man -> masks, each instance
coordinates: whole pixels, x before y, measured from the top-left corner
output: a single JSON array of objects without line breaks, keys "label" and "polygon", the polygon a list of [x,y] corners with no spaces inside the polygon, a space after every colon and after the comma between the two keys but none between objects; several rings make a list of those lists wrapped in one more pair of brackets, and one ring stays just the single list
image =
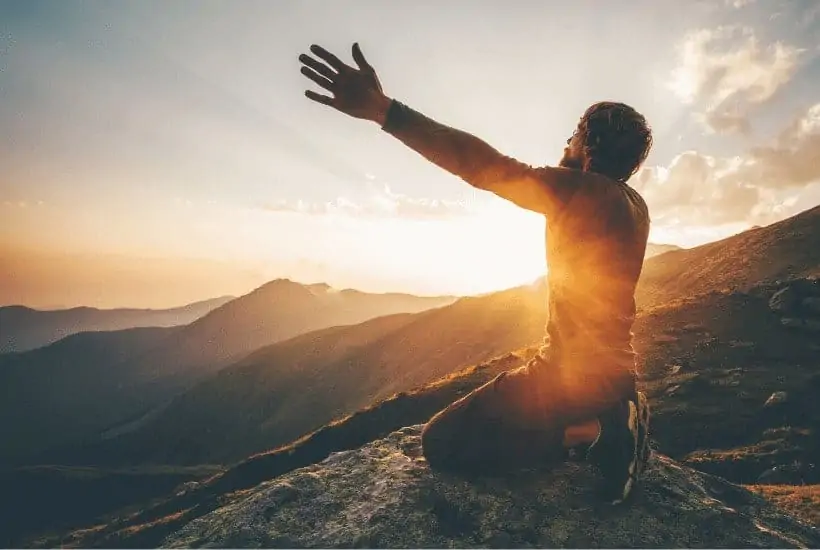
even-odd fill
[{"label": "man", "polygon": [[330,97],[306,90],[307,98],[354,117],[372,121],[424,157],[477,188],[490,192],[546,217],[546,246],[548,259],[549,315],[544,345],[534,359],[521,368],[505,372],[435,415],[425,426],[422,436],[423,451],[432,469],[491,473],[543,464],[564,457],[567,446],[586,446],[588,458],[602,471],[602,495],[614,504],[626,500],[649,457],[646,396],[636,390],[635,358],[631,334],[635,313],[634,291],[642,268],[649,228],[649,215],[642,197],[626,183],[645,160],[653,141],[645,118],[623,103],[596,103],[585,112],[568,143],[558,167],[535,168],[503,155],[477,137],[441,124],[386,96],[374,69],[365,59],[357,43],[351,51],[357,68],[350,67],[320,46],[310,46],[316,58],[301,54],[302,74],[331,93]]}]

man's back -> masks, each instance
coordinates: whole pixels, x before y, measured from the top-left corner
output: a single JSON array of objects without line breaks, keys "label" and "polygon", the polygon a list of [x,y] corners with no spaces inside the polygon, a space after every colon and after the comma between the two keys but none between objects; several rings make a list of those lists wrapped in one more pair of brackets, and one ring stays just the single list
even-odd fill
[{"label": "man's back", "polygon": [[579,174],[576,187],[559,214],[547,218],[546,240],[549,290],[549,317],[543,353],[569,363],[575,360],[605,362],[614,367],[633,368],[634,360],[631,330],[635,314],[635,288],[641,272],[649,231],[649,217],[646,204],[637,192],[626,184],[597,174],[587,172]]}]

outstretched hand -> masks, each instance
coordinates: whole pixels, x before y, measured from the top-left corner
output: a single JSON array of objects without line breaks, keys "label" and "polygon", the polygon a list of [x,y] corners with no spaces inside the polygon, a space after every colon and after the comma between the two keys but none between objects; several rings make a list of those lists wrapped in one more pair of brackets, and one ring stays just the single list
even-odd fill
[{"label": "outstretched hand", "polygon": [[300,72],[333,95],[327,96],[308,90],[304,93],[309,99],[334,108],[343,113],[356,118],[371,120],[383,125],[391,100],[384,94],[376,72],[366,60],[356,42],[352,48],[352,55],[358,69],[348,66],[337,57],[318,45],[312,45],[309,51],[325,62],[323,63],[306,54],[300,54],[299,59],[303,65]]}]

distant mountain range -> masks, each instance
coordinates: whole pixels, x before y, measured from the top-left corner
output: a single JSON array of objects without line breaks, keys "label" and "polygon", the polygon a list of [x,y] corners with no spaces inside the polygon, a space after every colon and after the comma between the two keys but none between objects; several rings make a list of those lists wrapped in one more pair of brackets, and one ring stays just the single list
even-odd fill
[{"label": "distant mountain range", "polygon": [[134,308],[100,309],[88,307],[80,307],[58,310],[40,310],[18,305],[0,307],[0,353],[27,351],[53,343],[67,336],[81,332],[98,331],[113,331],[141,327],[168,327],[188,324],[235,298],[231,296],[224,296],[169,309],[138,309]]},{"label": "distant mountain range", "polygon": [[[236,461],[249,454],[279,445],[396,392],[406,391],[442,377],[458,369],[541,341],[547,317],[547,291],[542,282],[482,296],[463,298],[448,306],[417,314],[377,318],[366,323],[313,332],[263,348],[189,389],[149,422],[111,438],[60,456],[61,460],[83,464],[138,464],[142,462],[192,464]],[[773,279],[765,267],[773,256],[793,259],[790,265],[803,265],[798,271],[805,274],[820,266],[820,254],[804,254],[800,239],[807,245],[815,241],[820,227],[819,208],[776,225],[748,232],[767,243],[769,253],[753,255],[742,272],[736,269],[713,270],[702,281],[702,293],[718,289],[763,284]],[[727,253],[743,254],[730,244],[668,251],[647,261],[638,294],[646,308],[692,297],[691,286],[662,282],[671,264],[691,267],[693,261],[707,267],[726,260]],[[814,231],[791,232],[787,227],[815,227]],[[733,238],[746,242],[750,235],[743,234]]]},{"label": "distant mountain range", "polygon": [[453,302],[451,297],[418,297],[401,294],[369,294],[351,290],[336,291],[325,285],[303,285],[281,278],[262,286],[247,295],[229,301],[186,326],[77,334],[45,347],[27,352],[0,355],[0,384],[6,396],[0,403],[0,437],[5,443],[0,448],[0,463],[17,461],[52,447],[136,421],[178,393],[223,367],[264,346],[307,332],[332,326],[358,323],[375,317],[402,312],[416,312]]},{"label": "distant mountain range", "polygon": [[384,316],[359,324],[315,331],[261,349],[196,385],[173,401],[154,418],[133,430],[124,431],[104,440],[91,442],[58,455],[61,462],[82,464],[199,463],[229,462],[289,441],[329,421],[388,396],[444,376],[455,370],[532,343],[542,337],[546,315],[545,287],[536,285],[518,288],[482,297],[463,298],[450,305],[420,313]]}]

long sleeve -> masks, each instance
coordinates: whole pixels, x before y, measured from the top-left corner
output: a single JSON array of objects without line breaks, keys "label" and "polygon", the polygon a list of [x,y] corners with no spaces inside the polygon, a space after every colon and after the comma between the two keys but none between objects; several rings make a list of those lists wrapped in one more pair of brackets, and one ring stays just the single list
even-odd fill
[{"label": "long sleeve", "polygon": [[393,99],[382,129],[396,138],[431,162],[457,176],[476,188],[490,191],[524,208],[550,216],[560,210],[567,201],[578,183],[578,172],[568,169],[548,167],[536,168],[504,155],[482,140],[466,132],[442,124]]}]

